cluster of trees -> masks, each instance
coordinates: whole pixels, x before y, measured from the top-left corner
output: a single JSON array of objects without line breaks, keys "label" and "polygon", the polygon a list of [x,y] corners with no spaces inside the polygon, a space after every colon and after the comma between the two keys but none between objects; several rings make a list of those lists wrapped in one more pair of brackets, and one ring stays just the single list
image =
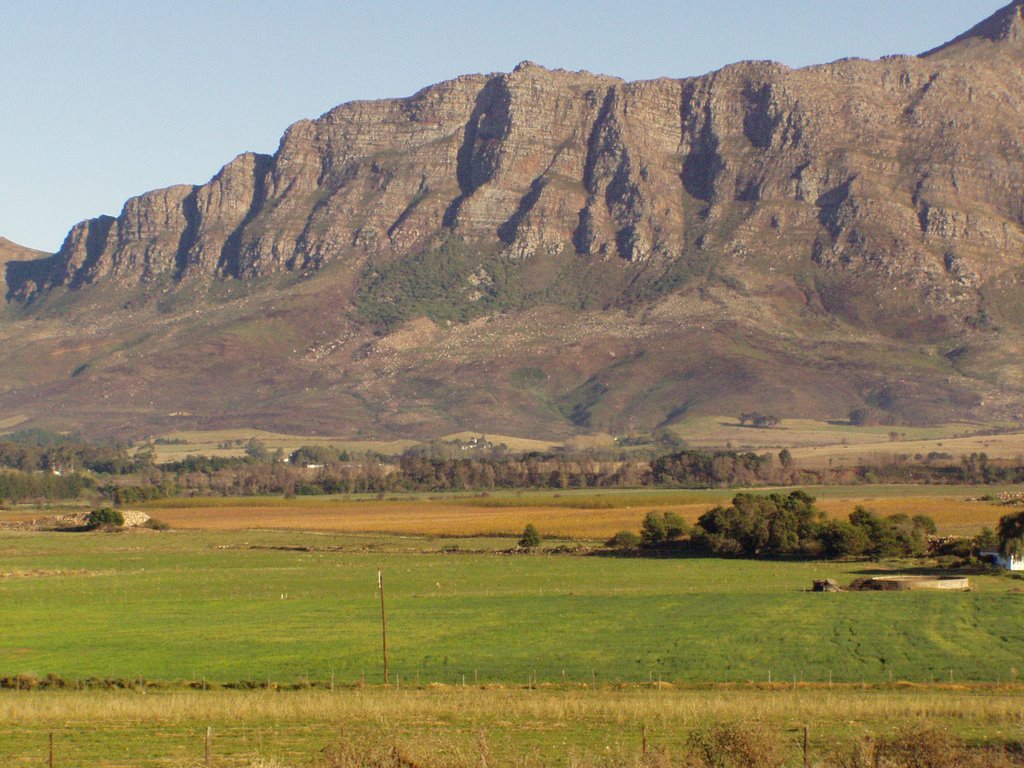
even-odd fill
[{"label": "cluster of trees", "polygon": [[751,424],[753,426],[759,428],[771,428],[780,424],[782,420],[778,417],[773,415],[756,412],[745,412],[740,414],[739,419],[741,425]]},{"label": "cluster of trees", "polygon": [[683,487],[721,487],[735,485],[753,485],[780,480],[776,458],[770,454],[757,454],[750,452],[720,451],[708,452],[685,450],[657,458],[650,465],[650,484],[655,485]]},{"label": "cluster of trees", "polygon": [[[609,546],[620,548],[642,547],[651,550],[684,549],[722,556],[764,557],[799,556],[836,558],[862,556],[877,558],[917,556],[928,552],[929,538],[936,530],[934,520],[923,515],[894,514],[884,518],[869,509],[857,507],[847,521],[829,520],[815,505],[815,498],[800,490],[785,495],[777,493],[762,495],[742,493],[736,495],[729,506],[717,506],[704,513],[692,527],[673,512],[649,512],[644,519],[639,536],[628,532],[621,532],[608,542]],[[1024,516],[1021,517],[1021,537],[1024,542]]]},{"label": "cluster of trees", "polygon": [[824,522],[824,514],[814,506],[814,498],[801,491],[795,491],[787,496],[775,493],[765,496],[746,493],[736,495],[728,507],[716,506],[701,515],[691,533],[691,539],[697,547],[717,555],[737,555],[750,556],[799,554],[808,551],[819,526]]},{"label": "cluster of trees", "polygon": [[79,438],[66,436],[40,430],[24,430],[7,436],[0,443],[0,466],[25,472],[50,471],[64,474],[84,470],[96,473],[123,474],[133,472],[152,463],[152,453],[147,451],[132,453],[128,444],[120,443],[92,443]]},{"label": "cluster of trees", "polygon": [[84,493],[96,489],[96,484],[93,478],[74,473],[69,475],[56,475],[51,472],[27,472],[14,470],[0,471],[0,499],[19,500],[30,499],[67,500],[80,498]]},{"label": "cluster of trees", "polygon": [[849,521],[829,521],[821,526],[818,537],[823,554],[828,557],[859,556],[865,555],[877,559],[891,557],[919,556],[929,553],[928,537],[936,533],[936,525],[930,517],[923,515],[909,516],[900,512],[883,518],[872,511],[859,506],[849,516]]}]

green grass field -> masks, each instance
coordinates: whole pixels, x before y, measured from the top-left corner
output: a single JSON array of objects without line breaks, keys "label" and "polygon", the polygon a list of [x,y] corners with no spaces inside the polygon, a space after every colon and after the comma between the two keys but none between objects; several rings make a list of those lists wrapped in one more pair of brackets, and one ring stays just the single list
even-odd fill
[{"label": "green grass field", "polygon": [[4,533],[0,538],[0,599],[6,611],[0,650],[0,674],[56,674],[66,678],[112,677],[225,682],[327,680],[333,672],[337,682],[380,681],[380,621],[375,572],[383,568],[388,605],[391,672],[410,683],[478,681],[484,682],[755,681],[868,681],[910,680],[998,681],[1008,679],[1024,654],[1024,618],[1018,580],[997,574],[972,577],[976,590],[968,594],[892,593],[820,595],[806,592],[815,578],[833,577],[845,582],[880,569],[876,564],[503,555],[487,553],[442,554],[440,547],[491,548],[513,545],[513,541],[360,537],[329,534],[243,531],[218,533],[183,532],[106,534]]},{"label": "green grass field", "polygon": [[[397,745],[431,765],[480,764],[481,743],[496,765],[634,765],[644,727],[653,746],[680,751],[690,730],[710,722],[763,722],[793,745],[804,724],[811,725],[819,750],[915,722],[939,723],[971,742],[1019,741],[1024,720],[1024,690],[1015,679],[1024,649],[1021,581],[1004,575],[971,576],[976,590],[967,594],[915,593],[816,594],[805,591],[816,578],[852,579],[896,564],[777,562],[496,554],[514,543],[511,539],[395,537],[307,532],[193,531],[74,534],[0,532],[0,676],[56,674],[74,684],[92,677],[137,681],[131,690],[0,691],[0,765],[44,765],[49,732],[55,732],[59,765],[185,768],[202,764],[204,730],[214,727],[216,766],[257,767],[310,766],[328,743]],[[376,580],[378,566],[385,573],[392,686],[381,684],[380,616]],[[271,688],[238,692],[220,686],[243,680]],[[313,690],[283,690],[308,682],[323,686]]]}]

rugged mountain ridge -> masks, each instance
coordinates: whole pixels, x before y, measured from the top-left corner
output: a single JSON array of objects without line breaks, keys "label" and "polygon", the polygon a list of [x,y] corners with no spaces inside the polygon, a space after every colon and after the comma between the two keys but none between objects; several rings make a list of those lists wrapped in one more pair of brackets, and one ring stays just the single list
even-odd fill
[{"label": "rugged mountain ridge", "polygon": [[[142,295],[238,281],[331,275],[335,331],[357,337],[368,324],[388,333],[423,313],[437,323],[481,316],[524,317],[544,306],[591,311],[657,311],[694,295],[730,305],[721,317],[751,323],[783,306],[792,323],[857,333],[898,342],[936,344],[936,351],[1006,349],[1002,335],[1019,326],[1024,237],[1024,11],[1017,0],[957,39],[919,57],[849,60],[796,70],[769,62],[742,62],[701,77],[630,83],[584,72],[551,71],[525,61],[509,73],[467,76],[429,87],[409,98],[347,104],[289,127],[274,155],[241,154],[204,185],[179,185],[130,199],[118,217],[93,218],[74,227],[55,256],[7,264],[8,299],[22,316],[59,295],[105,286]],[[932,400],[958,403],[951,411],[1002,401],[1017,384],[1012,364],[975,352],[976,369],[966,370],[962,351],[954,368],[937,372]],[[548,372],[549,393],[577,427],[610,426],[616,375],[591,365],[581,382]],[[833,411],[881,391],[895,373],[878,368],[838,395]],[[640,419],[648,426],[717,399],[688,390]],[[437,279],[437,262],[447,269],[439,293],[464,307],[458,316],[423,301],[420,283]],[[689,364],[657,373],[689,380]],[[588,414],[603,401],[609,415],[596,423]],[[777,394],[776,403],[794,410],[801,400]],[[753,315],[732,317],[742,305]]]}]

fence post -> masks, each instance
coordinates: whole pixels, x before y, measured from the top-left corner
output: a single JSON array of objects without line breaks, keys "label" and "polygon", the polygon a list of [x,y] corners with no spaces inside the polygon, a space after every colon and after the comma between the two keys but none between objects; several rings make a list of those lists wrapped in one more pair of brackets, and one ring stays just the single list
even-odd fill
[{"label": "fence post", "polygon": [[55,764],[54,737],[53,730],[49,734],[49,768],[54,768]]},{"label": "fence post", "polygon": [[805,724],[803,731],[803,762],[804,768],[809,768],[810,764],[809,751],[809,726]]},{"label": "fence post", "polygon": [[208,726],[206,733],[205,746],[205,762],[206,768],[211,768],[212,764],[212,727]]}]

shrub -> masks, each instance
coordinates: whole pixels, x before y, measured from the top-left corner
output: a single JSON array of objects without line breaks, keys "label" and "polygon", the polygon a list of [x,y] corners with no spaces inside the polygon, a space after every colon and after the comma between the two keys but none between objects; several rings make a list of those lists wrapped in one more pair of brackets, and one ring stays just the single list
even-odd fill
[{"label": "shrub", "polygon": [[541,542],[541,535],[535,526],[530,522],[524,529],[522,536],[518,543],[518,547],[526,549],[533,549],[539,546]]},{"label": "shrub", "polygon": [[779,737],[761,723],[745,724],[717,724],[691,733],[687,743],[697,760],[697,765],[707,768],[780,768],[786,760],[786,751]]},{"label": "shrub", "polygon": [[635,549],[640,545],[641,541],[640,537],[636,534],[630,531],[623,530],[617,533],[606,542],[606,546],[618,549]]},{"label": "shrub", "polygon": [[664,513],[663,520],[664,518],[665,535],[667,540],[674,541],[679,539],[689,533],[689,526],[677,513],[670,511]]},{"label": "shrub", "polygon": [[999,539],[995,532],[990,527],[983,527],[981,531],[972,539],[972,544],[975,552],[984,551],[993,551],[998,550],[1000,544]]},{"label": "shrub", "polygon": [[161,531],[169,530],[170,528],[169,524],[156,518],[151,517],[144,523],[144,527],[152,530]]},{"label": "shrub", "polygon": [[642,523],[641,532],[642,543],[647,546],[657,545],[661,543],[666,539],[667,533],[664,516],[658,514],[657,512],[652,511],[647,513]]},{"label": "shrub", "polygon": [[109,507],[103,507],[92,511],[87,515],[86,524],[89,529],[95,529],[108,526],[119,527],[124,525],[124,518],[121,512]]},{"label": "shrub", "polygon": [[927,725],[916,727],[909,727],[900,732],[897,736],[883,744],[881,748],[886,757],[894,758],[894,764],[908,768],[962,768],[965,764],[967,756],[961,744],[946,731]]}]

